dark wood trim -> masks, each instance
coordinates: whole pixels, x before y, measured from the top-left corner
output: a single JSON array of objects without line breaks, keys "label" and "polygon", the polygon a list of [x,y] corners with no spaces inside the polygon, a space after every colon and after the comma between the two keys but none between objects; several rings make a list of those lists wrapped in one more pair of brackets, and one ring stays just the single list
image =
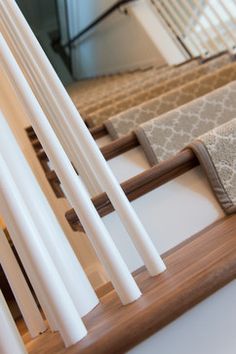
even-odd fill
[{"label": "dark wood trim", "polygon": [[201,63],[203,64],[210,61],[222,56],[225,54],[229,53],[229,51],[227,50],[223,50],[225,51],[222,51],[211,56],[210,57],[202,58],[200,62]]},{"label": "dark wood trim", "polygon": [[140,145],[138,140],[135,134],[131,133],[104,146],[100,149],[106,160],[109,160],[132,149],[139,145]]},{"label": "dark wood trim", "polygon": [[[139,142],[135,134],[131,133],[104,146],[100,149],[106,160],[109,160],[115,157],[136,147],[137,146],[139,146]],[[34,139],[34,147],[37,147],[37,155],[38,159],[43,160],[48,160],[48,158],[45,152],[40,143],[36,143],[36,139]]]},{"label": "dark wood trim", "polygon": [[108,135],[108,132],[105,125],[101,124],[103,125],[99,125],[93,128],[91,128],[89,129],[91,134],[95,140],[105,136]]},{"label": "dark wood trim", "polygon": [[34,138],[36,139],[32,139],[31,142],[32,145],[35,150],[38,150],[42,148],[42,146],[39,140],[37,139],[39,138]]},{"label": "dark wood trim", "polygon": [[136,272],[135,278],[143,294],[141,298],[130,305],[122,306],[115,292],[110,291],[101,297],[101,302],[96,308],[83,318],[85,324],[88,330],[88,335],[82,340],[70,348],[65,349],[59,335],[47,332],[30,344],[30,348],[36,354],[49,352],[55,354],[59,352],[63,354],[108,354],[119,354],[124,353],[171,322],[227,284],[235,279],[236,275],[236,214],[229,217],[225,217],[166,253],[163,258],[168,270],[156,277],[150,277],[144,267]]},{"label": "dark wood trim", "polygon": [[[200,62],[201,60],[201,56],[191,57],[192,55],[189,51],[188,54],[190,57],[189,59],[185,60],[185,61],[175,65],[173,66],[177,68],[184,66],[184,65],[194,61],[196,60]],[[181,45],[183,45],[182,40],[181,41]],[[186,46],[184,49],[186,50]],[[180,38],[177,39],[180,40]]]},{"label": "dark wood trim", "polygon": [[32,127],[30,126],[25,129],[28,137],[29,137],[29,139],[37,138],[37,137]]},{"label": "dark wood trim", "polygon": [[[136,199],[171,180],[188,171],[199,164],[197,159],[191,150],[186,150],[181,152],[174,157],[153,167],[134,177],[122,183],[121,186],[125,193],[128,199],[131,201]],[[104,216],[112,212],[114,209],[106,193],[102,193],[94,198],[92,200],[100,216]],[[83,230],[83,229],[78,217],[73,208],[66,213],[66,218],[69,223],[74,231]]]},{"label": "dark wood trim", "polygon": [[42,148],[38,150],[36,154],[39,160],[45,160],[49,161],[48,157],[47,157],[46,153],[43,148]]},{"label": "dark wood trim", "polygon": [[42,167],[46,177],[54,192],[57,198],[64,198],[65,196],[63,191],[61,187],[61,184],[54,170],[51,170],[48,164],[49,160],[45,152],[42,147],[42,146],[35,133],[32,127],[29,127],[25,129],[28,137],[34,150],[39,161]]}]

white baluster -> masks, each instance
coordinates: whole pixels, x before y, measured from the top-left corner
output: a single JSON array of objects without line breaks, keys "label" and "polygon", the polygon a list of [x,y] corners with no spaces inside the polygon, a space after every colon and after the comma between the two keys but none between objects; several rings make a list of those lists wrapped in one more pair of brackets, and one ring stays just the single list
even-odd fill
[{"label": "white baluster", "polygon": [[[51,309],[57,321],[59,331],[63,339],[66,346],[70,346],[86,336],[87,332],[85,327],[77,311],[71,298],[68,293],[60,276],[47,250],[42,241],[37,229],[25,204],[23,199],[20,194],[8,169],[6,161],[0,155],[0,210],[8,226],[8,215],[15,220],[19,235],[29,258],[34,267],[33,271],[36,273],[44,291],[47,295]],[[17,172],[21,166],[15,165],[15,177],[17,180]],[[30,184],[29,186],[29,194],[30,192]]]},{"label": "white baluster", "polygon": [[19,333],[13,320],[10,312],[0,289],[0,353],[3,354],[26,354],[26,350],[25,350],[23,342]]},{"label": "white baluster", "polygon": [[[228,7],[229,3],[224,0],[218,0],[220,4],[223,8],[225,12],[229,17],[232,23],[232,24],[236,25],[236,19],[234,15],[233,14],[235,13],[236,9],[236,3],[234,0],[234,5],[235,11],[232,11],[232,7]],[[234,34],[236,33],[234,32],[233,32]],[[232,3],[231,4],[232,6]]]},{"label": "white baluster", "polygon": [[56,99],[68,120],[71,140],[76,144],[78,150],[78,154],[83,157],[84,163],[88,168],[93,171],[93,175],[108,195],[114,207],[117,211],[123,223],[131,237],[150,274],[156,275],[165,270],[165,266],[142,224],[133,209],[101,153],[97,145],[92,137],[74,105],[56,74],[42,49],[36,39],[31,30],[14,1],[8,0],[3,4],[6,5],[19,30],[22,34],[26,43],[32,54],[37,60],[43,74],[47,78],[47,82]]},{"label": "white baluster", "polygon": [[[193,24],[195,26],[199,26],[201,30],[204,34],[208,40],[210,45],[212,48],[214,52],[218,52],[218,48],[219,49],[217,41],[212,38],[205,27],[201,22],[200,18],[195,12],[195,8],[193,8],[190,4],[188,0],[186,1],[180,0],[180,5],[183,7],[185,7],[191,17],[194,19]],[[199,31],[198,35],[201,36],[201,34]],[[207,43],[204,45],[208,45]]]},{"label": "white baluster", "polygon": [[15,56],[34,92],[39,102],[64,148],[85,183],[87,188],[91,195],[95,195],[101,193],[101,189],[98,183],[94,179],[89,166],[87,168],[82,155],[77,153],[76,146],[69,136],[69,132],[67,128],[68,122],[60,107],[56,102],[53,94],[48,86],[47,79],[42,73],[38,64],[28,47],[25,46],[24,39],[18,30],[13,20],[9,14],[7,8],[6,3],[0,1],[1,12],[0,15],[0,26]]},{"label": "white baluster", "polygon": [[[232,30],[230,24],[222,18],[222,11],[217,11],[213,5],[208,1],[208,5],[211,10],[215,16],[218,20],[220,24],[225,30],[227,34],[231,37],[233,43],[231,47],[230,48],[231,53],[234,47],[235,50],[236,44],[236,36],[235,31]],[[221,5],[223,9],[226,13],[228,15],[226,8],[223,3],[220,2]]]},{"label": "white baluster", "polygon": [[[65,284],[81,316],[83,316],[93,309],[97,305],[99,301],[71,247],[52,211],[30,168],[18,146],[18,145],[3,116],[0,111],[0,149],[2,154],[8,161],[9,170],[13,171],[18,162],[22,166],[18,173],[18,177],[16,181],[24,197],[25,201],[29,208],[32,216],[36,223],[41,236],[53,259],[57,268],[60,273]],[[31,193],[28,193],[28,186],[31,185]]]},{"label": "white baluster", "polygon": [[134,280],[119,253],[86,192],[83,185],[74,170],[70,162],[62,148],[56,136],[46,118],[43,112],[13,57],[10,52],[4,40],[0,36],[0,51],[2,55],[1,62],[14,86],[25,107],[32,121],[33,126],[58,175],[61,180],[68,198],[80,217],[85,229],[90,237],[101,260],[104,264],[116,289],[123,303],[126,304],[136,300],[141,294]]},{"label": "white baluster", "polygon": [[221,33],[217,26],[217,25],[214,24],[211,18],[208,14],[204,5],[203,7],[202,4],[197,1],[199,0],[193,0],[194,3],[196,7],[204,17],[215,34],[217,39],[221,41],[225,48],[227,48],[230,52],[232,49],[232,48],[228,42],[229,41],[226,41],[224,36]]},{"label": "white baluster", "polygon": [[33,270],[34,270],[34,266],[28,256],[24,246],[21,241],[19,235],[17,226],[15,222],[14,218],[7,214],[7,218],[8,229],[10,233],[15,247],[23,265],[29,279],[32,285],[36,295],[42,308],[47,320],[52,331],[58,331],[58,326],[57,321],[53,313],[48,300],[47,294],[44,293],[39,279]]},{"label": "white baluster", "polygon": [[28,329],[32,337],[34,337],[45,331],[47,327],[46,326],[33,297],[28,286],[19,266],[3,231],[0,228],[0,262],[15,297],[15,298]]},{"label": "white baluster", "polygon": [[[162,4],[156,1],[154,1],[153,4],[156,10],[157,10],[157,14],[160,15],[162,21],[163,20],[165,21],[163,22],[169,23],[171,26],[171,28],[167,27],[165,27],[172,30],[175,37],[177,36],[182,39],[183,42],[187,41],[188,39],[184,34],[182,31],[181,33],[178,27],[164,7],[163,8]],[[177,40],[176,44],[177,42],[178,44],[178,46],[183,53],[185,52],[185,56],[187,59],[186,55],[186,51],[181,44],[180,46]],[[195,55],[191,48],[189,51],[191,52],[191,55]],[[191,44],[196,48],[195,44],[194,46],[194,41],[191,41]],[[199,50],[197,53],[199,54]],[[176,37],[175,40],[176,42]]]},{"label": "white baluster", "polygon": [[[206,51],[204,42],[202,41],[201,36],[196,35],[196,32],[193,28],[191,32],[188,29],[189,18],[184,10],[177,1],[170,0],[171,2],[167,4],[166,2],[165,5],[169,8],[169,12],[171,9],[172,14],[178,21],[179,26],[182,28],[183,34],[184,32],[187,37],[190,37],[190,39],[198,50],[198,53],[203,55],[204,56],[206,55]],[[198,41],[200,45],[200,47],[199,48]]]}]

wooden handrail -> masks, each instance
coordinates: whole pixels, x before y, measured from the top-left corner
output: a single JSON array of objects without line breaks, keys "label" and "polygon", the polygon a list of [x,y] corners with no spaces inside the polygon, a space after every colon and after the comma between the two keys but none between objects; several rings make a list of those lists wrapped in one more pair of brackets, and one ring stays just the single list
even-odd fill
[{"label": "wooden handrail", "polygon": [[[181,152],[174,157],[165,161],[122,183],[121,186],[130,202],[131,201],[134,200],[173,179],[197,166],[199,163],[196,157],[190,149],[188,149],[182,152]],[[110,201],[105,192],[92,199],[93,203],[97,210],[100,216],[104,216],[115,210],[114,209]],[[82,226],[78,217],[73,209],[72,209],[65,213],[67,220],[74,231],[83,230]]]}]

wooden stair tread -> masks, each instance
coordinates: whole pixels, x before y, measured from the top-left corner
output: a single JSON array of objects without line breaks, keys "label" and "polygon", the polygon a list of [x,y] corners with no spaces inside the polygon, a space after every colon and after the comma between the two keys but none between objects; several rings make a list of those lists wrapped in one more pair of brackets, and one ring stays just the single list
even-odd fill
[{"label": "wooden stair tread", "polygon": [[[162,162],[122,183],[121,186],[129,200],[132,201],[159,187],[173,179],[197,166],[199,163],[196,157],[192,151],[188,149],[179,153],[172,158]],[[114,209],[106,193],[103,193],[92,198],[92,201],[100,216],[102,217],[114,211]],[[65,215],[68,222],[74,231],[82,231],[83,228],[77,215],[73,209],[70,209]]]},{"label": "wooden stair tread", "polygon": [[101,298],[101,303],[90,313],[84,319],[89,332],[88,336],[72,347],[64,350],[59,334],[45,334],[35,340],[35,345],[31,344],[28,349],[31,354],[45,353],[76,354],[94,353],[101,354],[123,353],[157,331],[192,307],[235,278],[236,274],[236,215],[223,218],[163,255],[168,270],[157,277],[151,278],[143,268],[136,272],[135,278],[143,293],[142,297],[137,301],[127,306],[122,306],[115,292],[111,291]]}]

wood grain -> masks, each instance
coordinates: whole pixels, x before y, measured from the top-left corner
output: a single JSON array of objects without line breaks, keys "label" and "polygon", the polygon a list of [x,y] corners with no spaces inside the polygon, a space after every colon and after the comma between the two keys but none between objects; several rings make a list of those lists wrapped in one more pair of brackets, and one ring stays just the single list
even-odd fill
[{"label": "wood grain", "polygon": [[[121,186],[125,193],[127,197],[130,201],[134,200],[160,186],[166,183],[184,173],[188,171],[199,164],[197,159],[191,150],[186,150],[181,152],[174,157],[153,167],[134,177],[122,183]],[[114,208],[105,192],[99,195],[92,199],[92,201],[98,212],[100,216],[104,216],[115,210]],[[74,231],[83,230],[82,226],[73,208],[66,213],[66,217],[69,223]]]},{"label": "wood grain", "polygon": [[102,124],[97,126],[93,128],[88,129],[90,130],[90,132],[94,138],[94,139],[98,139],[108,134],[107,130],[105,125]]},{"label": "wood grain", "polygon": [[236,214],[222,219],[201,232],[190,238],[164,255],[164,260],[167,266],[167,271],[156,277],[150,277],[144,268],[140,269],[135,277],[144,295],[138,301],[126,306],[122,306],[114,291],[110,292],[101,299],[101,303],[90,313],[84,319],[89,335],[72,347],[64,349],[59,335],[47,333],[37,338],[28,348],[30,354],[48,353],[53,354],[115,354],[124,353],[181,315],[195,305],[231,281],[236,278]]},{"label": "wood grain", "polygon": [[135,134],[133,133],[127,135],[108,144],[101,148],[101,151],[104,156],[106,160],[109,160],[136,147],[136,146],[140,145],[138,140]]}]

